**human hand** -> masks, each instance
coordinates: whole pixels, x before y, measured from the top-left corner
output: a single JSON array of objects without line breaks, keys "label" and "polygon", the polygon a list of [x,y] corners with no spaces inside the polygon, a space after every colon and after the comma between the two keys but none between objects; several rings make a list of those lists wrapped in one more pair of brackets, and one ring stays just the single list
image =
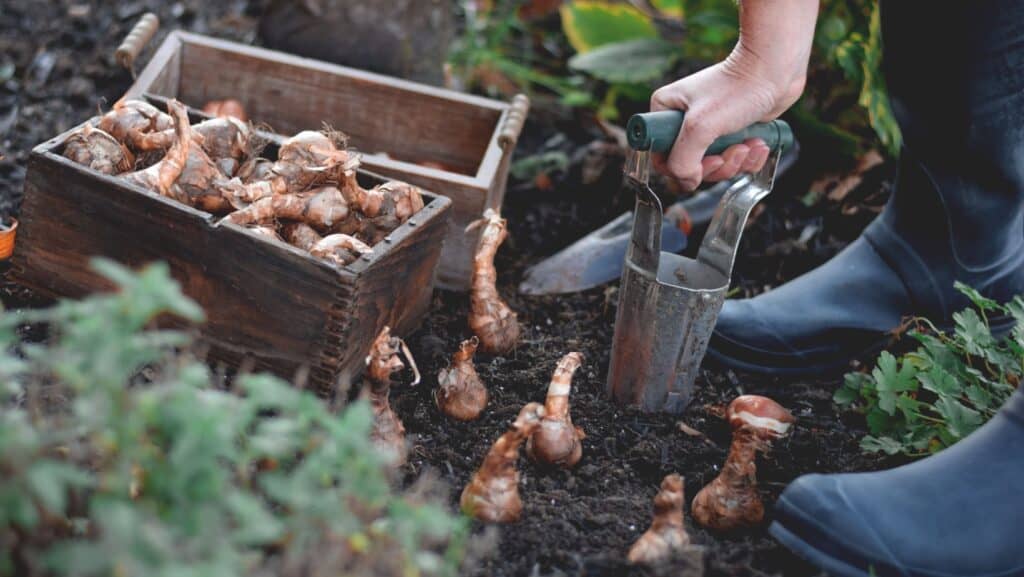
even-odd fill
[{"label": "human hand", "polygon": [[670,109],[687,111],[676,143],[668,156],[656,155],[653,160],[655,168],[676,178],[685,190],[694,190],[703,181],[727,180],[742,172],[756,172],[764,166],[771,151],[762,140],[752,139],[730,147],[719,155],[704,156],[709,145],[719,136],[740,130],[753,123],[769,121],[777,117],[795,102],[803,90],[817,10],[817,0],[776,0],[770,3],[753,1],[742,3],[740,41],[726,60],[661,88],[651,98],[651,111]]}]

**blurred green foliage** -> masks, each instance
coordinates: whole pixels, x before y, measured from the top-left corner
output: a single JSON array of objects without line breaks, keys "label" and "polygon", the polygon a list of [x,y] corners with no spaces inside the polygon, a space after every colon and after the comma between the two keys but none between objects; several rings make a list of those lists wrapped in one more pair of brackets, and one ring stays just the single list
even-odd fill
[{"label": "blurred green foliage", "polygon": [[[496,92],[541,87],[557,93],[566,105],[591,108],[607,119],[617,119],[621,108],[644,106],[654,89],[685,74],[726,57],[738,38],[738,15],[735,0],[567,0],[558,9],[559,29],[551,29],[546,20],[525,21],[519,17],[522,7],[534,2],[496,2],[493,7],[475,12],[464,37],[453,53],[452,61],[473,85],[494,89],[494,82],[488,86],[486,71],[498,71],[505,86]],[[822,0],[805,95],[789,114],[801,138],[851,157],[878,146],[897,156],[902,139],[891,110],[880,66],[882,54],[878,5],[875,0]]]},{"label": "blurred green foliage", "polygon": [[[119,288],[116,292],[57,304],[54,308],[0,315],[0,471],[0,575],[154,576],[329,575],[454,575],[458,571],[468,530],[466,520],[449,514],[443,502],[421,490],[403,493],[392,489],[388,467],[369,439],[372,415],[366,403],[356,403],[338,415],[316,396],[269,375],[243,375],[234,380],[232,391],[215,388],[208,367],[181,351],[193,341],[189,332],[149,328],[157,315],[173,315],[191,322],[201,322],[204,312],[181,292],[162,263],[136,273],[108,261],[97,261],[96,269]],[[15,330],[23,323],[46,323],[51,334],[47,342],[19,344]]]}]

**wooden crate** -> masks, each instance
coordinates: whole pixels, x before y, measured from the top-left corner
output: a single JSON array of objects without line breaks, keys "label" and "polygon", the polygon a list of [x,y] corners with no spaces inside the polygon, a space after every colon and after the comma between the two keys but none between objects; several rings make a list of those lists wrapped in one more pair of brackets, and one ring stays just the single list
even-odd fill
[{"label": "wooden crate", "polygon": [[305,129],[319,129],[325,123],[349,135],[351,144],[365,155],[363,166],[372,172],[409,182],[450,198],[454,204],[438,274],[438,285],[460,291],[468,288],[473,254],[480,230],[467,234],[464,227],[481,216],[486,207],[501,209],[510,159],[530,104],[526,96],[517,96],[511,104],[393,78],[176,30],[165,38],[128,92],[127,97],[159,96],[176,98],[196,109],[208,101],[234,98],[242,102],[252,122],[268,125],[276,134],[288,136]]},{"label": "wooden crate", "polygon": [[[12,258],[11,279],[50,297],[78,297],[110,287],[90,269],[89,260],[99,254],[134,267],[158,260],[166,261],[185,292],[205,308],[208,320],[200,327],[201,336],[210,346],[210,360],[236,366],[249,357],[257,367],[290,379],[302,367],[308,367],[312,384],[328,395],[338,384],[345,385],[361,372],[372,340],[386,324],[401,336],[417,328],[429,306],[452,201],[428,192],[423,193],[426,206],[360,259],[344,268],[332,265],[286,243],[261,236],[246,229],[114,177],[104,175],[65,159],[59,154],[70,131],[36,147],[29,158],[16,250]],[[364,172],[358,176],[364,187],[379,183],[381,178]]]}]

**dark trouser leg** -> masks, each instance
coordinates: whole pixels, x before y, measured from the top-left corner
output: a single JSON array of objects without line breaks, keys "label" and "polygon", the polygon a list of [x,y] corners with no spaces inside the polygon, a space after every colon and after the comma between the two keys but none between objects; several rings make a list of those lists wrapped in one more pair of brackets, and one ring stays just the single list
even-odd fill
[{"label": "dark trouser leg", "polygon": [[955,279],[967,283],[1003,302],[1024,288],[1022,261],[1024,254],[1024,60],[1024,3],[1013,0],[965,2],[886,1],[882,3],[885,72],[892,104],[904,137],[897,191],[884,215],[868,229],[867,237],[887,261],[891,261],[917,301],[914,312],[941,319],[966,306],[964,299],[949,289]]},{"label": "dark trouser leg", "polygon": [[827,264],[783,286],[750,300],[726,302],[709,349],[710,357],[737,368],[769,372],[811,372],[845,367],[850,359],[879,347],[904,316],[927,316],[941,326],[950,324],[952,313],[968,304],[952,285],[960,280],[1003,302],[1024,289],[1024,7],[1018,0],[929,2],[924,0],[892,0],[882,3],[886,72],[893,105],[905,139],[896,191],[885,212],[869,226],[864,235]]}]

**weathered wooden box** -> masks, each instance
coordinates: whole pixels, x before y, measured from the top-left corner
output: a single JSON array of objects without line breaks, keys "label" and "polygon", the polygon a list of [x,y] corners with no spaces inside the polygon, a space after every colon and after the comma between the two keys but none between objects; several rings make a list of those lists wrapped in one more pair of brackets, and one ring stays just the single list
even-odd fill
[{"label": "weathered wooden box", "polygon": [[[257,367],[291,379],[300,368],[307,367],[311,384],[324,394],[350,382],[362,370],[371,341],[386,324],[401,336],[415,329],[428,309],[449,216],[451,200],[425,191],[426,206],[360,259],[344,267],[336,267],[286,243],[263,236],[153,192],[71,162],[59,154],[70,131],[36,147],[29,158],[17,244],[10,270],[14,281],[51,297],[77,297],[110,287],[90,269],[89,259],[100,254],[134,267],[158,260],[166,261],[185,292],[205,308],[208,320],[199,328],[213,361],[235,366],[250,357]],[[365,172],[358,176],[365,187],[380,182],[380,178]]]},{"label": "weathered wooden box", "polygon": [[325,123],[349,135],[351,145],[364,154],[363,166],[374,173],[406,181],[450,198],[454,207],[438,272],[438,284],[445,288],[460,290],[468,288],[473,253],[480,231],[467,234],[464,227],[481,216],[485,209],[502,207],[509,162],[530,103],[525,96],[516,97],[510,104],[244,45],[174,30],[165,38],[128,92],[127,97],[140,98],[149,95],[175,98],[199,110],[208,101],[232,98],[241,101],[253,123],[268,125],[275,134],[290,135],[306,129],[319,129]]}]

